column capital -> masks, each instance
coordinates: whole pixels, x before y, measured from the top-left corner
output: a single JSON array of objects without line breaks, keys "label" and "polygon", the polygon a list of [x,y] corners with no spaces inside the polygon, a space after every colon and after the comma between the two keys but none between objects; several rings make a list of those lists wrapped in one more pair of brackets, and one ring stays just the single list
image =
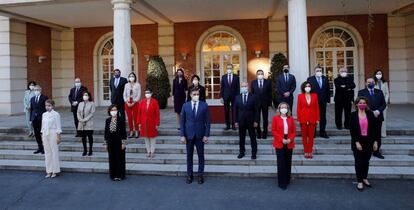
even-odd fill
[{"label": "column capital", "polygon": [[130,9],[133,2],[132,0],[111,0],[111,3],[113,6],[114,11],[116,9]]}]

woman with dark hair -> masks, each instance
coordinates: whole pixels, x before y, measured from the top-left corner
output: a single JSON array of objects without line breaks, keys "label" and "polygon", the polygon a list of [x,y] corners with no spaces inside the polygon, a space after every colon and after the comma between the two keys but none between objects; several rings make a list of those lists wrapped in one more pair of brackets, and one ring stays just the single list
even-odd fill
[{"label": "woman with dark hair", "polygon": [[383,116],[384,120],[381,127],[381,135],[382,137],[386,137],[386,115],[389,101],[390,95],[390,93],[388,83],[384,76],[383,70],[379,69],[374,72],[374,76],[373,76],[375,83],[375,88],[381,90],[383,93],[387,106],[383,112]]},{"label": "woman with dark hair", "polygon": [[126,142],[127,135],[126,133],[125,122],[121,116],[116,105],[112,105],[108,107],[107,113],[110,117],[106,119],[105,126],[105,133],[104,138],[105,142],[104,145],[108,153],[109,166],[110,178],[115,181],[119,181],[125,179],[125,166],[126,168],[125,159],[125,152],[127,143]]},{"label": "woman with dark hair", "polygon": [[314,135],[316,126],[320,119],[319,106],[317,94],[312,93],[312,86],[310,82],[305,81],[301,86],[302,93],[298,95],[297,110],[297,119],[300,124],[301,128],[302,136],[302,141],[304,149],[305,159],[309,159],[313,158],[312,153],[313,153]]},{"label": "woman with dark hair", "polygon": [[380,133],[378,123],[378,119],[374,116],[373,112],[369,110],[368,99],[364,97],[357,97],[354,104],[356,111],[351,113],[350,124],[351,144],[351,148],[353,152],[355,161],[355,169],[358,185],[357,183],[357,188],[360,192],[364,189],[364,185],[367,187],[371,187],[371,185],[367,179],[369,167],[369,162],[373,152],[378,149],[378,140],[380,137]]},{"label": "woman with dark hair", "polygon": [[141,95],[141,87],[139,83],[135,74],[135,73],[131,72],[128,77],[129,82],[125,85],[123,94],[123,98],[125,102],[125,111],[128,119],[129,133],[129,138],[134,138],[132,137],[138,138],[139,136],[138,123],[137,115],[138,117],[139,102]]},{"label": "woman with dark hair", "polygon": [[88,156],[92,156],[93,136],[94,126],[93,122],[93,118],[95,111],[95,105],[91,96],[90,92],[84,90],[83,95],[83,101],[79,103],[77,111],[77,117],[79,122],[78,125],[78,130],[82,138],[82,142],[84,150],[82,156],[86,156],[87,152],[86,139],[87,137],[89,141],[89,149]]},{"label": "woman with dark hair", "polygon": [[158,127],[160,124],[160,111],[158,102],[155,98],[151,97],[153,92],[148,87],[145,91],[145,98],[141,100],[138,117],[139,128],[141,135],[144,139],[146,147],[147,155],[148,158],[155,158],[155,149]]},{"label": "woman with dark hair", "polygon": [[32,81],[30,81],[27,86],[27,89],[25,90],[23,102],[24,106],[25,118],[26,125],[28,130],[28,135],[29,137],[33,137],[34,135],[34,131],[32,125],[30,121],[30,113],[31,115],[30,108],[30,102],[31,98],[35,95],[34,92],[34,87],[36,86],[36,82]]},{"label": "woman with dark hair", "polygon": [[172,91],[174,104],[174,108],[175,112],[177,115],[178,124],[177,129],[179,129],[180,123],[180,114],[182,107],[186,100],[186,97],[188,89],[187,81],[185,77],[184,76],[184,72],[181,68],[177,70],[176,75],[173,81],[173,87]]},{"label": "woman with dark hair", "polygon": [[[197,75],[193,75],[191,79],[192,83],[192,84],[189,88],[189,90],[193,90],[191,89],[195,88],[199,90],[199,101],[201,101],[205,102],[206,100],[206,92],[205,87],[200,84],[200,77]],[[190,92],[188,92],[187,97],[187,102],[190,101],[191,101]]]}]

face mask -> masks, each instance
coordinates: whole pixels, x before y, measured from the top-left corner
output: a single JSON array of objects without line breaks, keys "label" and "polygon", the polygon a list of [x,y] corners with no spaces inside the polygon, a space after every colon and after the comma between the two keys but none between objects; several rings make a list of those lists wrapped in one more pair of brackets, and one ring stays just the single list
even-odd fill
[{"label": "face mask", "polygon": [[135,80],[135,78],[133,77],[129,77],[129,81],[132,82],[136,81]]},{"label": "face mask", "polygon": [[86,101],[90,100],[89,99],[89,96],[83,96],[83,100]]},{"label": "face mask", "polygon": [[285,73],[289,73],[289,69],[284,69],[283,72]]},{"label": "face mask", "polygon": [[306,93],[310,93],[311,91],[311,87],[305,87],[305,91]]},{"label": "face mask", "polygon": [[45,107],[48,112],[52,111],[53,107],[51,106],[47,106]]},{"label": "face mask", "polygon": [[182,77],[183,76],[182,73],[177,73],[178,78],[179,77]]},{"label": "face mask", "polygon": [[192,101],[197,102],[199,101],[199,95],[196,95],[192,96]]},{"label": "face mask", "polygon": [[110,111],[110,115],[113,117],[117,116],[118,111]]},{"label": "face mask", "polygon": [[29,87],[30,90],[33,90],[34,88],[33,84],[32,86],[31,84]]},{"label": "face mask", "polygon": [[281,108],[280,111],[280,113],[285,114],[288,112],[287,108]]},{"label": "face mask", "polygon": [[119,78],[121,76],[119,74],[115,74],[115,78]]},{"label": "face mask", "polygon": [[379,81],[382,77],[382,74],[377,74],[376,77]]},{"label": "face mask", "polygon": [[347,76],[347,72],[341,72],[340,75],[342,77],[346,77]]},{"label": "face mask", "polygon": [[367,106],[366,104],[358,104],[358,108],[362,110],[365,110]]},{"label": "face mask", "polygon": [[42,93],[40,91],[36,90],[35,92],[34,90],[34,94],[37,96],[38,96]]},{"label": "face mask", "polygon": [[80,87],[81,85],[81,83],[79,82],[75,82],[75,87]]},{"label": "face mask", "polygon": [[227,69],[227,74],[232,74],[232,70],[231,69]]},{"label": "face mask", "polygon": [[242,95],[243,94],[246,94],[248,92],[248,88],[246,87],[241,87],[240,91]]},{"label": "face mask", "polygon": [[375,86],[375,84],[373,83],[368,83],[367,87],[370,89],[373,89]]},{"label": "face mask", "polygon": [[197,80],[193,80],[192,82],[196,87],[199,83],[199,81]]},{"label": "face mask", "polygon": [[256,77],[260,80],[262,80],[264,77],[264,75],[259,75]]},{"label": "face mask", "polygon": [[315,76],[320,77],[322,76],[322,72],[319,72],[319,71],[315,73]]},{"label": "face mask", "polygon": [[145,96],[147,99],[151,98],[151,95],[153,94],[147,93],[146,92]]}]

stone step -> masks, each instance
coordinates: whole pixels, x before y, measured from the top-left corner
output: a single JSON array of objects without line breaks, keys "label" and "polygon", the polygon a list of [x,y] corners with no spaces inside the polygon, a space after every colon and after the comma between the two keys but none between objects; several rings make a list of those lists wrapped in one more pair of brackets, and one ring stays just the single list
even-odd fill
[{"label": "stone step", "polygon": [[[351,139],[349,135],[347,136],[333,136],[328,139],[321,138],[319,137],[315,138],[315,144],[350,144]],[[209,139],[209,144],[219,144],[234,145],[238,145],[239,141],[239,136],[211,136]],[[414,144],[414,136],[388,136],[382,139],[382,144]],[[0,133],[0,141],[34,141],[34,137],[27,137],[27,135],[19,134],[14,134]],[[180,144],[180,136],[157,136],[157,144]],[[81,138],[75,136],[71,134],[62,134],[62,142],[81,142]],[[262,139],[257,141],[261,144],[269,144],[269,145],[273,143],[273,137],[269,137],[266,139]],[[94,142],[103,143],[104,139],[103,135],[97,134],[93,136],[94,138]],[[131,138],[127,140],[130,142],[143,142],[142,138]],[[300,136],[295,139],[296,144],[302,144],[302,140]],[[246,138],[246,143],[250,143],[249,138]]]},{"label": "stone step", "polygon": [[[205,165],[205,175],[207,176],[222,176],[255,177],[276,177],[276,166],[233,166],[211,165]],[[355,178],[354,166],[292,166],[292,176],[298,178]],[[158,164],[140,164],[128,163],[126,166],[127,174],[146,175],[186,176],[186,165],[170,164],[166,165]],[[374,166],[370,168],[369,177],[376,179],[414,179],[414,167],[390,167]],[[61,166],[62,172],[108,173],[108,163],[98,162],[75,162],[61,161]],[[45,171],[44,161],[40,160],[0,160],[0,169],[5,170],[20,170]],[[197,171],[197,165],[193,168]]]},{"label": "stone step", "polygon": [[[352,154],[349,144],[316,144],[314,147],[314,154],[346,155]],[[414,145],[395,144],[386,144],[382,146],[382,153],[385,155],[414,155]],[[33,150],[37,149],[37,145],[33,140],[32,142],[26,141],[0,141],[0,149],[7,150]],[[205,154],[238,154],[239,150],[238,145],[228,145],[206,144],[205,147]],[[158,154],[182,154],[186,153],[185,145],[181,144],[157,144],[156,149]],[[60,151],[83,151],[82,143],[70,142],[62,142],[60,146]],[[130,143],[127,147],[127,153],[145,153],[145,145],[142,143]],[[265,154],[273,154],[276,152],[271,145],[264,145],[258,144],[258,155]],[[303,146],[299,143],[294,150],[294,154],[303,154]],[[98,152],[104,151],[102,144],[94,144],[94,150]],[[247,154],[250,154],[251,148],[247,145],[246,149]]]},{"label": "stone step", "polygon": [[[236,155],[230,155],[226,154],[220,155],[210,154],[206,154],[205,157],[206,164],[213,165],[256,165],[269,166],[276,165],[276,155],[259,155],[256,160],[251,160],[249,155],[248,155],[242,159],[237,159]],[[301,155],[293,155],[292,165],[303,166],[354,166],[354,159],[353,155],[317,155],[312,159],[306,159]],[[186,154],[157,154],[155,158],[147,158],[144,153],[126,153],[127,163],[154,164],[186,164]],[[72,152],[60,151],[60,161],[92,162],[107,162],[108,153],[104,152],[94,152],[93,156],[81,156],[81,152]],[[414,156],[402,155],[389,155],[383,160],[372,157],[370,164],[372,166],[414,166]],[[0,150],[0,159],[17,160],[44,160],[44,155],[34,154],[32,150]],[[195,162],[197,162],[197,155],[194,155]]]}]

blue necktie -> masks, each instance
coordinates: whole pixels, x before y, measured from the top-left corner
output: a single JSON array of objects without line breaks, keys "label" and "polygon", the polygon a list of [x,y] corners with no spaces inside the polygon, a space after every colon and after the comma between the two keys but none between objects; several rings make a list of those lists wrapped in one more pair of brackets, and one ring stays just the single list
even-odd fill
[{"label": "blue necktie", "polygon": [[194,118],[196,117],[196,103],[193,104],[193,109],[192,110]]}]

